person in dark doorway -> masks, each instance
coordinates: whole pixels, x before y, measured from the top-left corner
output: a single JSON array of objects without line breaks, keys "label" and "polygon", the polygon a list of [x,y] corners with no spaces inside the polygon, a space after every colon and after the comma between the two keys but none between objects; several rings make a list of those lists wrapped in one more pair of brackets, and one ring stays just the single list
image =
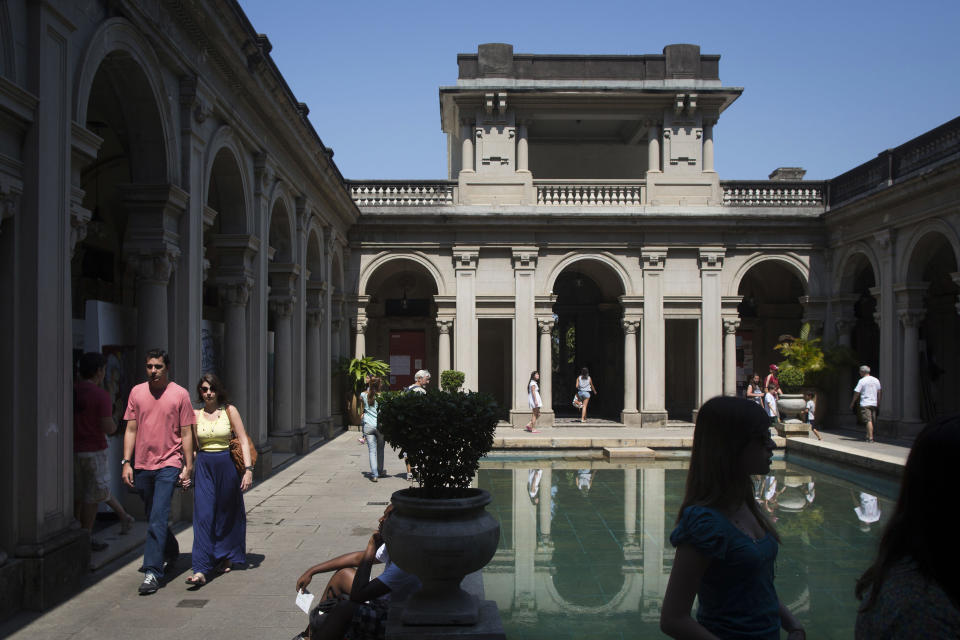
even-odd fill
[{"label": "person in dark doorway", "polygon": [[577,391],[577,395],[582,404],[581,409],[581,415],[580,422],[585,424],[589,402],[592,396],[598,395],[598,392],[591,378],[587,367],[582,367],[580,375],[576,380],[575,387]]}]

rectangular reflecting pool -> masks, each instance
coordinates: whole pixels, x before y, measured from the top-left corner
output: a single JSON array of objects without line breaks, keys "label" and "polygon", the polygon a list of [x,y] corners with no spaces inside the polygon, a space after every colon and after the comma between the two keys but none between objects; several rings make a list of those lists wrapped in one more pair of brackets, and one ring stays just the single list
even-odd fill
[{"label": "rectangular reflecting pool", "polygon": [[[687,463],[685,458],[627,463],[553,458],[493,457],[483,461],[476,482],[494,496],[489,511],[502,523],[499,551],[483,573],[486,597],[496,601],[509,639],[524,640],[663,638],[658,625],[660,608],[675,553],[668,540],[684,493]],[[769,475],[755,481],[755,496],[771,515],[783,542],[777,559],[775,584],[780,598],[804,623],[809,638],[852,638],[858,604],[853,594],[854,583],[872,559],[881,530],[895,503],[898,482],[892,478],[864,475],[791,455],[788,461],[775,459]]]}]

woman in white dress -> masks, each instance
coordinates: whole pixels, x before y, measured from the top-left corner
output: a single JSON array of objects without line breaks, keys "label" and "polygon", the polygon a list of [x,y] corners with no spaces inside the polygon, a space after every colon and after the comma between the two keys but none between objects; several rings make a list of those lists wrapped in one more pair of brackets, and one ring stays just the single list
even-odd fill
[{"label": "woman in white dress", "polygon": [[525,427],[525,431],[533,433],[539,433],[539,430],[535,429],[536,422],[539,417],[542,406],[542,400],[539,391],[539,386],[540,374],[536,370],[531,373],[527,388],[528,394],[528,403],[532,413],[531,419]]}]

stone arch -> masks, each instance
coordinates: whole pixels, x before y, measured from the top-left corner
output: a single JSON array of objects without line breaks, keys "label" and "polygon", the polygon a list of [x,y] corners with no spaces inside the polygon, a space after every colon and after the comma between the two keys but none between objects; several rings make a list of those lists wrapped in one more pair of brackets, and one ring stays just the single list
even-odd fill
[{"label": "stone arch", "polygon": [[212,198],[222,198],[224,194],[214,194],[213,180],[227,181],[227,185],[218,185],[221,190],[228,188],[232,193],[225,196],[231,198],[238,193],[241,201],[242,220],[232,219],[224,226],[222,220],[226,212],[218,210],[217,228],[224,233],[249,233],[253,229],[252,218],[252,205],[253,199],[251,191],[252,180],[247,171],[246,155],[231,126],[225,125],[217,130],[206,149],[204,163],[203,202],[210,203]]},{"label": "stone arch", "polygon": [[557,279],[563,271],[575,263],[581,261],[591,261],[600,263],[606,266],[618,276],[622,295],[634,295],[634,289],[631,278],[625,268],[620,264],[615,256],[606,252],[588,254],[571,252],[557,263],[548,275],[545,288],[539,295],[551,295]]},{"label": "stone arch", "polygon": [[859,266],[858,256],[862,256],[869,264],[873,273],[875,283],[880,284],[880,272],[878,260],[871,248],[866,243],[858,242],[846,248],[837,263],[834,285],[834,291],[840,293],[852,291],[853,281]]},{"label": "stone arch", "polygon": [[[80,61],[74,89],[74,106],[75,120],[85,126],[94,82],[104,63],[112,56],[125,62],[127,58],[142,73],[142,79],[135,74],[131,79],[135,82],[144,81],[153,99],[153,105],[160,129],[160,140],[150,141],[153,145],[162,144],[161,155],[164,161],[162,178],[153,181],[179,184],[179,163],[176,130],[169,100],[164,98],[174,93],[165,88],[161,65],[149,43],[132,24],[123,18],[117,17],[108,20],[101,24],[91,38]],[[137,118],[152,118],[151,113],[135,113]],[[141,109],[130,109],[129,113],[141,112]],[[143,146],[144,141],[139,141],[139,145]]]},{"label": "stone arch", "polygon": [[322,229],[316,221],[316,217],[311,217],[311,223],[308,230],[307,237],[306,261],[305,265],[310,275],[308,280],[319,282],[325,280],[327,276],[323,252]]},{"label": "stone arch", "polygon": [[745,261],[736,272],[726,295],[731,296],[737,296],[742,280],[752,268],[763,262],[770,261],[784,265],[798,277],[805,293],[809,294],[813,288],[813,284],[818,283],[816,274],[811,272],[808,265],[792,254],[778,254],[756,253]]},{"label": "stone arch", "polygon": [[937,243],[938,238],[942,238],[952,249],[955,262],[960,266],[960,240],[957,233],[945,220],[935,218],[926,221],[917,226],[905,244],[903,250],[900,254],[900,262],[898,266],[896,282],[916,282],[921,280],[921,273],[926,263],[925,261],[914,259],[924,253],[924,249]]},{"label": "stone arch", "polygon": [[386,263],[396,260],[408,260],[421,266],[433,279],[436,290],[436,295],[446,295],[445,283],[441,274],[426,254],[416,251],[412,252],[398,253],[383,251],[365,266],[361,273],[358,290],[359,295],[371,295],[367,289],[371,276]]},{"label": "stone arch", "polygon": [[284,263],[295,263],[297,259],[297,250],[295,216],[296,211],[293,205],[293,199],[288,189],[284,183],[280,182],[274,188],[268,211],[267,227],[270,247],[275,248],[274,261]]}]

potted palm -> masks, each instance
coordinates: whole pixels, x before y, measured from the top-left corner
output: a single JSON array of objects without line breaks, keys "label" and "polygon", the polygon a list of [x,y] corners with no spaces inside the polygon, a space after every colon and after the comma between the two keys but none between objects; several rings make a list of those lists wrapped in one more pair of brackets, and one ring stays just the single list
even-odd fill
[{"label": "potted palm", "polygon": [[804,407],[803,392],[809,390],[818,396],[817,406],[826,406],[823,390],[830,387],[829,382],[841,368],[849,366],[857,361],[850,347],[833,345],[823,346],[820,338],[811,338],[811,323],[803,323],[798,336],[782,335],[774,348],[784,356],[784,360],[779,364],[779,382],[784,393],[778,401],[782,417],[797,418]]},{"label": "potted palm", "polygon": [[338,362],[338,369],[343,380],[346,394],[344,398],[349,424],[354,425],[360,425],[359,395],[366,387],[366,383],[372,376],[384,379],[389,375],[390,368],[387,363],[369,356],[351,359],[343,358]]},{"label": "potted palm", "polygon": [[377,426],[389,444],[406,452],[418,486],[395,492],[392,497],[394,513],[384,526],[383,534],[391,558],[398,566],[420,578],[423,587],[407,601],[401,619],[404,624],[469,625],[478,622],[479,602],[459,586],[466,574],[479,570],[492,559],[499,541],[500,527],[498,521],[484,509],[491,500],[490,492],[469,486],[482,458],[492,447],[499,412],[495,400],[487,394],[430,390],[426,393],[391,394],[381,400]]}]

